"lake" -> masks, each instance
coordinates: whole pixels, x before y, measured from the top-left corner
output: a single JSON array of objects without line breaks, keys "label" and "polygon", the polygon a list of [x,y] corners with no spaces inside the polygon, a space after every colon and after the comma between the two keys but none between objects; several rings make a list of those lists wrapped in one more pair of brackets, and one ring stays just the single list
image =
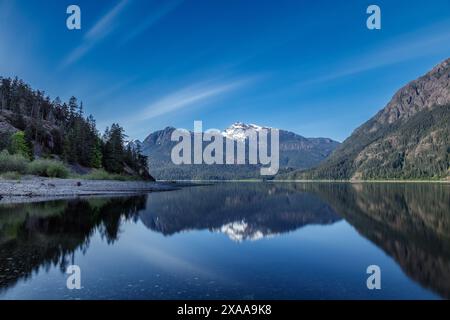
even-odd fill
[{"label": "lake", "polygon": [[[242,182],[185,188],[181,190],[128,197],[100,197],[22,204],[0,205],[0,299],[435,299],[450,298],[450,185],[423,183],[250,183]],[[81,289],[69,290],[66,285],[68,265],[79,265],[81,272]],[[372,264],[380,267],[381,289],[369,290],[366,283],[368,276],[366,270]]]}]

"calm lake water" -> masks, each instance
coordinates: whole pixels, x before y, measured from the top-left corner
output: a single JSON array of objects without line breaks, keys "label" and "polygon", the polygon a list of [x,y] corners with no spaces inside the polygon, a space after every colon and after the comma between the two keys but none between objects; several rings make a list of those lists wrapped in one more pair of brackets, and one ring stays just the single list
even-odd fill
[{"label": "calm lake water", "polygon": [[[133,197],[93,198],[25,204],[0,205],[0,299],[304,299],[431,299],[450,298],[450,185],[439,184],[251,183],[224,183],[211,186],[194,187]],[[76,263],[81,269],[81,290],[69,290],[66,286],[66,266]],[[368,290],[366,267],[377,264],[381,269],[381,290]]]}]

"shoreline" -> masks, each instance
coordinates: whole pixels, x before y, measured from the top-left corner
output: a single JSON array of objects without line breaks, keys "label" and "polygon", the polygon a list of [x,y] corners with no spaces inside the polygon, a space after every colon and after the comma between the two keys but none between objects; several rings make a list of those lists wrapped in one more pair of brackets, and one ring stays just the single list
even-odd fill
[{"label": "shoreline", "polygon": [[276,179],[272,180],[256,179],[247,179],[237,180],[239,179],[231,180],[207,180],[209,179],[201,180],[196,179],[190,180],[158,180],[161,182],[187,183],[218,183],[225,182],[229,183],[232,182],[247,183],[264,182],[271,183],[275,182],[280,183],[349,183],[353,184],[362,183],[431,183],[450,184],[450,180],[305,180],[288,180]]},{"label": "shoreline", "polygon": [[281,182],[286,183],[291,182],[300,183],[298,182],[305,183],[348,183],[352,184],[367,183],[433,183],[446,184],[450,184],[450,180],[272,180],[270,181],[277,182]]},{"label": "shoreline", "polygon": [[51,200],[79,197],[94,196],[111,196],[130,195],[154,192],[171,191],[180,189],[188,184],[181,184],[165,182],[127,181],[101,180],[63,179],[35,177],[25,177],[20,180],[0,180],[0,204],[10,203]]},{"label": "shoreline", "polygon": [[128,196],[153,192],[173,191],[185,187],[212,185],[216,183],[266,183],[346,183],[355,184],[378,183],[403,184],[407,183],[428,184],[450,184],[450,180],[336,180],[238,180],[164,180],[151,182],[141,181],[94,180],[71,179],[48,178],[33,176],[28,176],[18,180],[0,180],[0,204],[18,203],[47,201],[81,197],[104,196]]}]

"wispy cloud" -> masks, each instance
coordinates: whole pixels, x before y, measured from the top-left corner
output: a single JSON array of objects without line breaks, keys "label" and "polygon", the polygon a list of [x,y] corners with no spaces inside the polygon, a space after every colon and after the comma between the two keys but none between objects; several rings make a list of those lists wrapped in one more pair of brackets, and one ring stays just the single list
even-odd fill
[{"label": "wispy cloud", "polygon": [[[236,78],[219,81],[215,80],[202,81],[194,84],[182,87],[167,94],[154,99],[142,108],[135,111],[132,116],[124,117],[120,119],[121,124],[125,126],[128,132],[134,132],[139,131],[142,127],[142,122],[151,120],[168,114],[190,110],[195,108],[204,107],[219,99],[224,99],[238,90],[243,88],[260,79],[258,76],[251,76],[247,77]],[[105,126],[113,122],[118,122],[117,118],[99,122],[99,126]]]},{"label": "wispy cloud", "polygon": [[112,26],[114,26],[114,20],[125,8],[129,4],[130,0],[122,0],[99,20],[97,22],[86,34],[85,39],[87,40],[91,40],[95,41],[104,37],[112,31]]},{"label": "wispy cloud", "polygon": [[171,0],[173,1],[162,2],[160,7],[157,8],[148,15],[141,23],[137,25],[137,27],[129,32],[123,39],[121,43],[122,45],[126,43],[135,38],[155,24],[171,12],[179,6],[184,0]]},{"label": "wispy cloud", "polygon": [[165,96],[149,104],[139,115],[138,120],[147,120],[182,109],[207,102],[211,99],[242,87],[250,81],[249,79],[241,79],[225,82],[212,84],[208,83],[201,83],[189,86],[176,91]]},{"label": "wispy cloud", "polygon": [[124,80],[105,86],[93,88],[91,92],[91,97],[92,101],[99,101],[106,98],[119,91],[123,91],[122,89],[128,86],[134,82],[138,79],[138,76],[132,76],[130,77],[124,79]]},{"label": "wispy cloud", "polygon": [[428,30],[422,34],[409,34],[384,45],[383,47],[376,48],[375,51],[365,55],[360,55],[342,63],[338,68],[332,69],[326,74],[297,83],[296,86],[300,86],[327,82],[354,75],[377,69],[383,67],[406,61],[442,51],[445,46],[450,50],[450,32],[433,33]]},{"label": "wispy cloud", "polygon": [[131,1],[132,0],[122,0],[116,4],[116,5],[97,21],[93,27],[86,33],[81,44],[76,48],[65,58],[61,64],[61,67],[65,67],[72,64],[78,60],[91,50],[97,43],[109,35],[116,27],[115,20]]}]

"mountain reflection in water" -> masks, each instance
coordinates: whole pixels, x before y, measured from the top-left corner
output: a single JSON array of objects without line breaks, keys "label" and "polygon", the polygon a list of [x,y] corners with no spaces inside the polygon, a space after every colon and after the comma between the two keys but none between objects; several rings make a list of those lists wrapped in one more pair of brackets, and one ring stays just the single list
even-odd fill
[{"label": "mountain reflection in water", "polygon": [[375,184],[321,183],[226,183],[209,186],[186,188],[182,190],[130,197],[76,199],[24,204],[0,204],[0,295],[15,287],[19,281],[32,278],[43,267],[47,270],[57,266],[63,273],[68,265],[73,263],[75,250],[85,253],[90,250],[90,240],[97,232],[103,240],[112,246],[120,239],[123,225],[127,223],[144,224],[148,229],[168,237],[178,234],[208,231],[214,234],[224,234],[230,239],[237,242],[254,241],[268,237],[283,237],[309,225],[327,226],[344,220],[355,228],[359,234],[380,248],[396,262],[410,279],[445,298],[450,298],[450,186],[443,184]]}]

